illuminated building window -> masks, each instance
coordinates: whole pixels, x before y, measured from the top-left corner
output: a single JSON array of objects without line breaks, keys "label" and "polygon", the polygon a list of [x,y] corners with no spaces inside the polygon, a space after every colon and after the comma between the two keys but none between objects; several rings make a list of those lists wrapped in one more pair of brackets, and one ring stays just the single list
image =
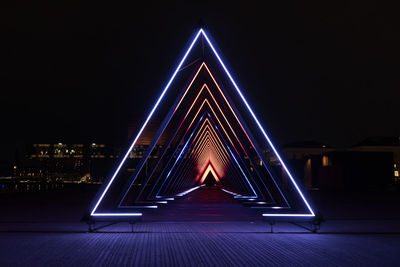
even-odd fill
[{"label": "illuminated building window", "polygon": [[323,167],[327,166],[331,165],[329,164],[329,160],[328,156],[324,155],[323,154],[322,161],[322,166],[325,166]]},{"label": "illuminated building window", "polygon": [[397,171],[394,171],[394,175],[395,177],[399,177],[399,171],[395,170]]}]

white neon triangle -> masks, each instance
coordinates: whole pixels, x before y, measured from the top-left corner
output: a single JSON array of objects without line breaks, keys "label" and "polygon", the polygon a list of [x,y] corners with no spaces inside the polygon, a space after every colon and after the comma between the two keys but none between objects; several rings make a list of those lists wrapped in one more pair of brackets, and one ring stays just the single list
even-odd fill
[{"label": "white neon triangle", "polygon": [[234,87],[262,133],[271,148],[286,172],[291,182],[300,196],[310,213],[308,214],[270,214],[264,213],[263,216],[286,217],[313,217],[315,216],[314,212],[304,196],[284,162],[262,126],[245,98],[225,65],[216,50],[206,33],[203,29],[199,29],[186,52],[178,65],[172,75],[155,104],[126,153],[119,164],[116,170],[103,191],[90,213],[91,216],[141,216],[141,213],[97,213],[96,210],[106,194],[121,168],[125,162],[138,139],[147,125],[153,114],[159,105],[175,78],[199,37],[202,36],[206,39],[207,43],[213,52],[218,61]]}]

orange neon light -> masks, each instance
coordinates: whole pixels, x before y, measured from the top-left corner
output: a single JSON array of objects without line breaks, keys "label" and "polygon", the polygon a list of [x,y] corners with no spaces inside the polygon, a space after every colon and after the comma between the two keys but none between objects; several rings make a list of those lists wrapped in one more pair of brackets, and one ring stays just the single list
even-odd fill
[{"label": "orange neon light", "polygon": [[[202,109],[205,104],[207,104],[210,109],[216,118],[219,124],[226,135],[228,139],[233,146],[233,147],[238,155],[239,155],[233,142],[230,138],[228,134],[223,126],[220,121],[214,110],[212,108],[208,100],[206,99],[204,99],[200,107],[195,116],[195,118],[196,118]],[[190,128],[194,121],[193,119],[191,123],[188,128],[188,129]]]},{"label": "orange neon light", "polygon": [[[227,155],[229,158],[229,155],[222,143],[222,142],[216,133],[214,129],[210,125],[210,123],[207,118],[206,120],[203,124],[200,129],[201,129],[196,135],[196,139],[194,147],[195,147],[191,152],[191,154],[195,154],[195,159],[198,160],[200,168],[198,169],[201,170],[202,168],[202,162],[204,162],[198,158],[203,158],[203,153],[204,147],[206,144],[207,138],[211,138],[211,143],[213,146],[213,151],[220,160],[224,165],[227,165]],[[200,135],[198,139],[198,137],[199,133]],[[222,171],[222,169],[219,170]],[[201,130],[201,135],[200,133]]]},{"label": "orange neon light", "polygon": [[[220,163],[222,163],[225,167],[228,163],[227,157],[229,157],[229,155],[222,143],[219,137],[211,125],[211,122],[207,119],[203,123],[195,137],[194,148],[191,152],[191,156],[198,162],[198,170],[202,170],[204,165],[210,160],[214,163],[219,163],[214,166],[218,166],[219,173],[225,173],[224,169]],[[196,180],[200,178],[199,176]],[[211,149],[210,144],[212,147]]]},{"label": "orange neon light", "polygon": [[177,106],[175,110],[176,111],[183,100],[183,98],[184,98],[191,87],[194,81],[197,77],[200,71],[204,66],[206,69],[220,93],[223,97],[240,126],[245,133],[247,137],[254,149],[255,149],[254,145],[250,139],[240,121],[233,110],[222,91],[211,72],[207,66],[205,62],[203,62],[200,66],[194,77],[189,85],[186,90],[180,101]]},{"label": "orange neon light", "polygon": [[[248,156],[243,146],[232,127],[228,120],[225,116],[217,102],[212,93],[206,84],[204,84],[195,98],[187,112],[180,126],[182,125],[185,120],[192,109],[197,100],[205,88],[208,92],[210,94],[211,98],[215,104],[222,115],[225,121],[235,137],[242,149],[246,156]],[[221,125],[223,127],[218,117],[212,108],[207,98],[202,102],[207,101],[208,105],[216,117],[218,121]],[[181,102],[186,94],[187,91],[186,91],[180,102]],[[222,94],[222,91],[220,91],[224,98],[226,102],[226,97]],[[237,116],[233,112],[232,108],[230,108],[235,117]],[[227,134],[225,130],[224,128],[225,135],[226,134]],[[248,138],[246,131],[245,133]],[[226,103],[230,106],[228,102]],[[200,107],[199,111],[202,108]],[[239,124],[241,123],[238,120]],[[242,126],[241,126],[243,130],[244,130]],[[231,139],[230,142],[232,143]]]},{"label": "orange neon light", "polygon": [[[226,164],[220,160],[217,159],[220,157],[217,153],[216,155],[215,147],[211,144],[209,138],[204,145],[201,153],[197,159],[198,170],[202,170],[207,163],[210,162],[214,163],[213,165],[217,167],[218,173],[223,174],[225,171],[223,166],[224,166],[228,165]],[[198,179],[197,177],[196,180]]]},{"label": "orange neon light", "polygon": [[213,168],[211,163],[209,164],[208,164],[207,168],[203,173],[202,177],[200,181],[200,184],[202,184],[205,180],[208,174],[211,172],[211,175],[212,173],[214,179],[215,179],[217,183],[220,183],[220,181],[218,177],[218,176]]},{"label": "orange neon light", "polygon": [[[201,142],[203,139],[205,134],[207,133],[211,134],[214,139],[219,141],[217,142],[218,146],[217,147],[225,152],[224,154],[228,156],[230,159],[230,157],[227,150],[226,149],[223,145],[222,142],[218,136],[213,128],[209,126],[210,122],[207,119],[208,125],[205,126],[203,131],[199,138],[197,139],[195,145],[193,146],[197,147],[199,142]],[[194,152],[196,152],[196,150],[191,151]],[[204,125],[203,123],[202,128]],[[197,138],[197,137],[198,136],[194,137]]]}]

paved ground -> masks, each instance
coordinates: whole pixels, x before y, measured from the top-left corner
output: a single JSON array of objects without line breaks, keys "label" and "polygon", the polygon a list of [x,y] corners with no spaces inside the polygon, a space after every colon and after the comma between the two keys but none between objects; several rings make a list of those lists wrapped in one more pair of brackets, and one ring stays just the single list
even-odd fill
[{"label": "paved ground", "polygon": [[[129,265],[142,266],[298,266],[394,266],[398,265],[400,260],[399,251],[400,239],[399,235],[381,234],[309,234],[305,233],[273,234],[262,232],[264,226],[232,222],[221,225],[217,224],[206,225],[187,223],[147,223],[136,226],[137,233],[133,234],[119,231],[129,231],[129,225],[121,225],[112,227],[110,232],[93,234],[80,232],[16,232],[0,234],[1,266],[18,265],[44,266],[48,265],[69,266]],[[223,232],[217,231],[223,228]]]},{"label": "paved ground", "polygon": [[[274,226],[274,233],[269,233],[270,229],[265,222],[253,218],[249,221],[243,220],[210,220],[175,222],[155,222],[149,219],[135,225],[133,235],[129,224],[121,223],[99,229],[99,233],[86,233],[87,225],[78,221],[95,191],[75,188],[71,191],[61,192],[34,193],[16,196],[12,195],[0,195],[0,266],[18,265],[39,266],[97,266],[101,265],[170,266],[364,266],[400,266],[400,223],[398,209],[399,195],[389,193],[381,194],[362,193],[344,194],[318,194],[313,197],[315,203],[317,200],[324,214],[328,214],[328,221],[322,225],[320,234],[311,234],[305,229],[292,224],[281,223]],[[235,203],[225,203],[230,206]]]},{"label": "paved ground", "polygon": [[262,219],[261,211],[257,212],[253,209],[245,207],[229,194],[224,192],[219,187],[202,187],[181,198],[171,202],[167,206],[153,212],[150,214],[146,214],[142,217],[144,221],[204,221],[208,222],[231,221],[256,221]]}]

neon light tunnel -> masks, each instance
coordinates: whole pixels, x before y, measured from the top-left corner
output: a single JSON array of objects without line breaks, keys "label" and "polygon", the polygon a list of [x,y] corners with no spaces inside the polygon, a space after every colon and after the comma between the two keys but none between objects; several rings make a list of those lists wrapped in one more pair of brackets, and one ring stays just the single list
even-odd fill
[{"label": "neon light tunnel", "polygon": [[[314,212],[303,193],[235,81],[204,29],[200,29],[196,33],[160,95],[111,176],[105,181],[90,207],[89,213],[91,217],[130,217],[145,216],[148,209],[154,209],[175,200],[205,189],[206,177],[212,177],[220,190],[244,205],[260,212],[260,217],[306,218],[315,216]],[[144,144],[144,140],[151,140]]]}]

